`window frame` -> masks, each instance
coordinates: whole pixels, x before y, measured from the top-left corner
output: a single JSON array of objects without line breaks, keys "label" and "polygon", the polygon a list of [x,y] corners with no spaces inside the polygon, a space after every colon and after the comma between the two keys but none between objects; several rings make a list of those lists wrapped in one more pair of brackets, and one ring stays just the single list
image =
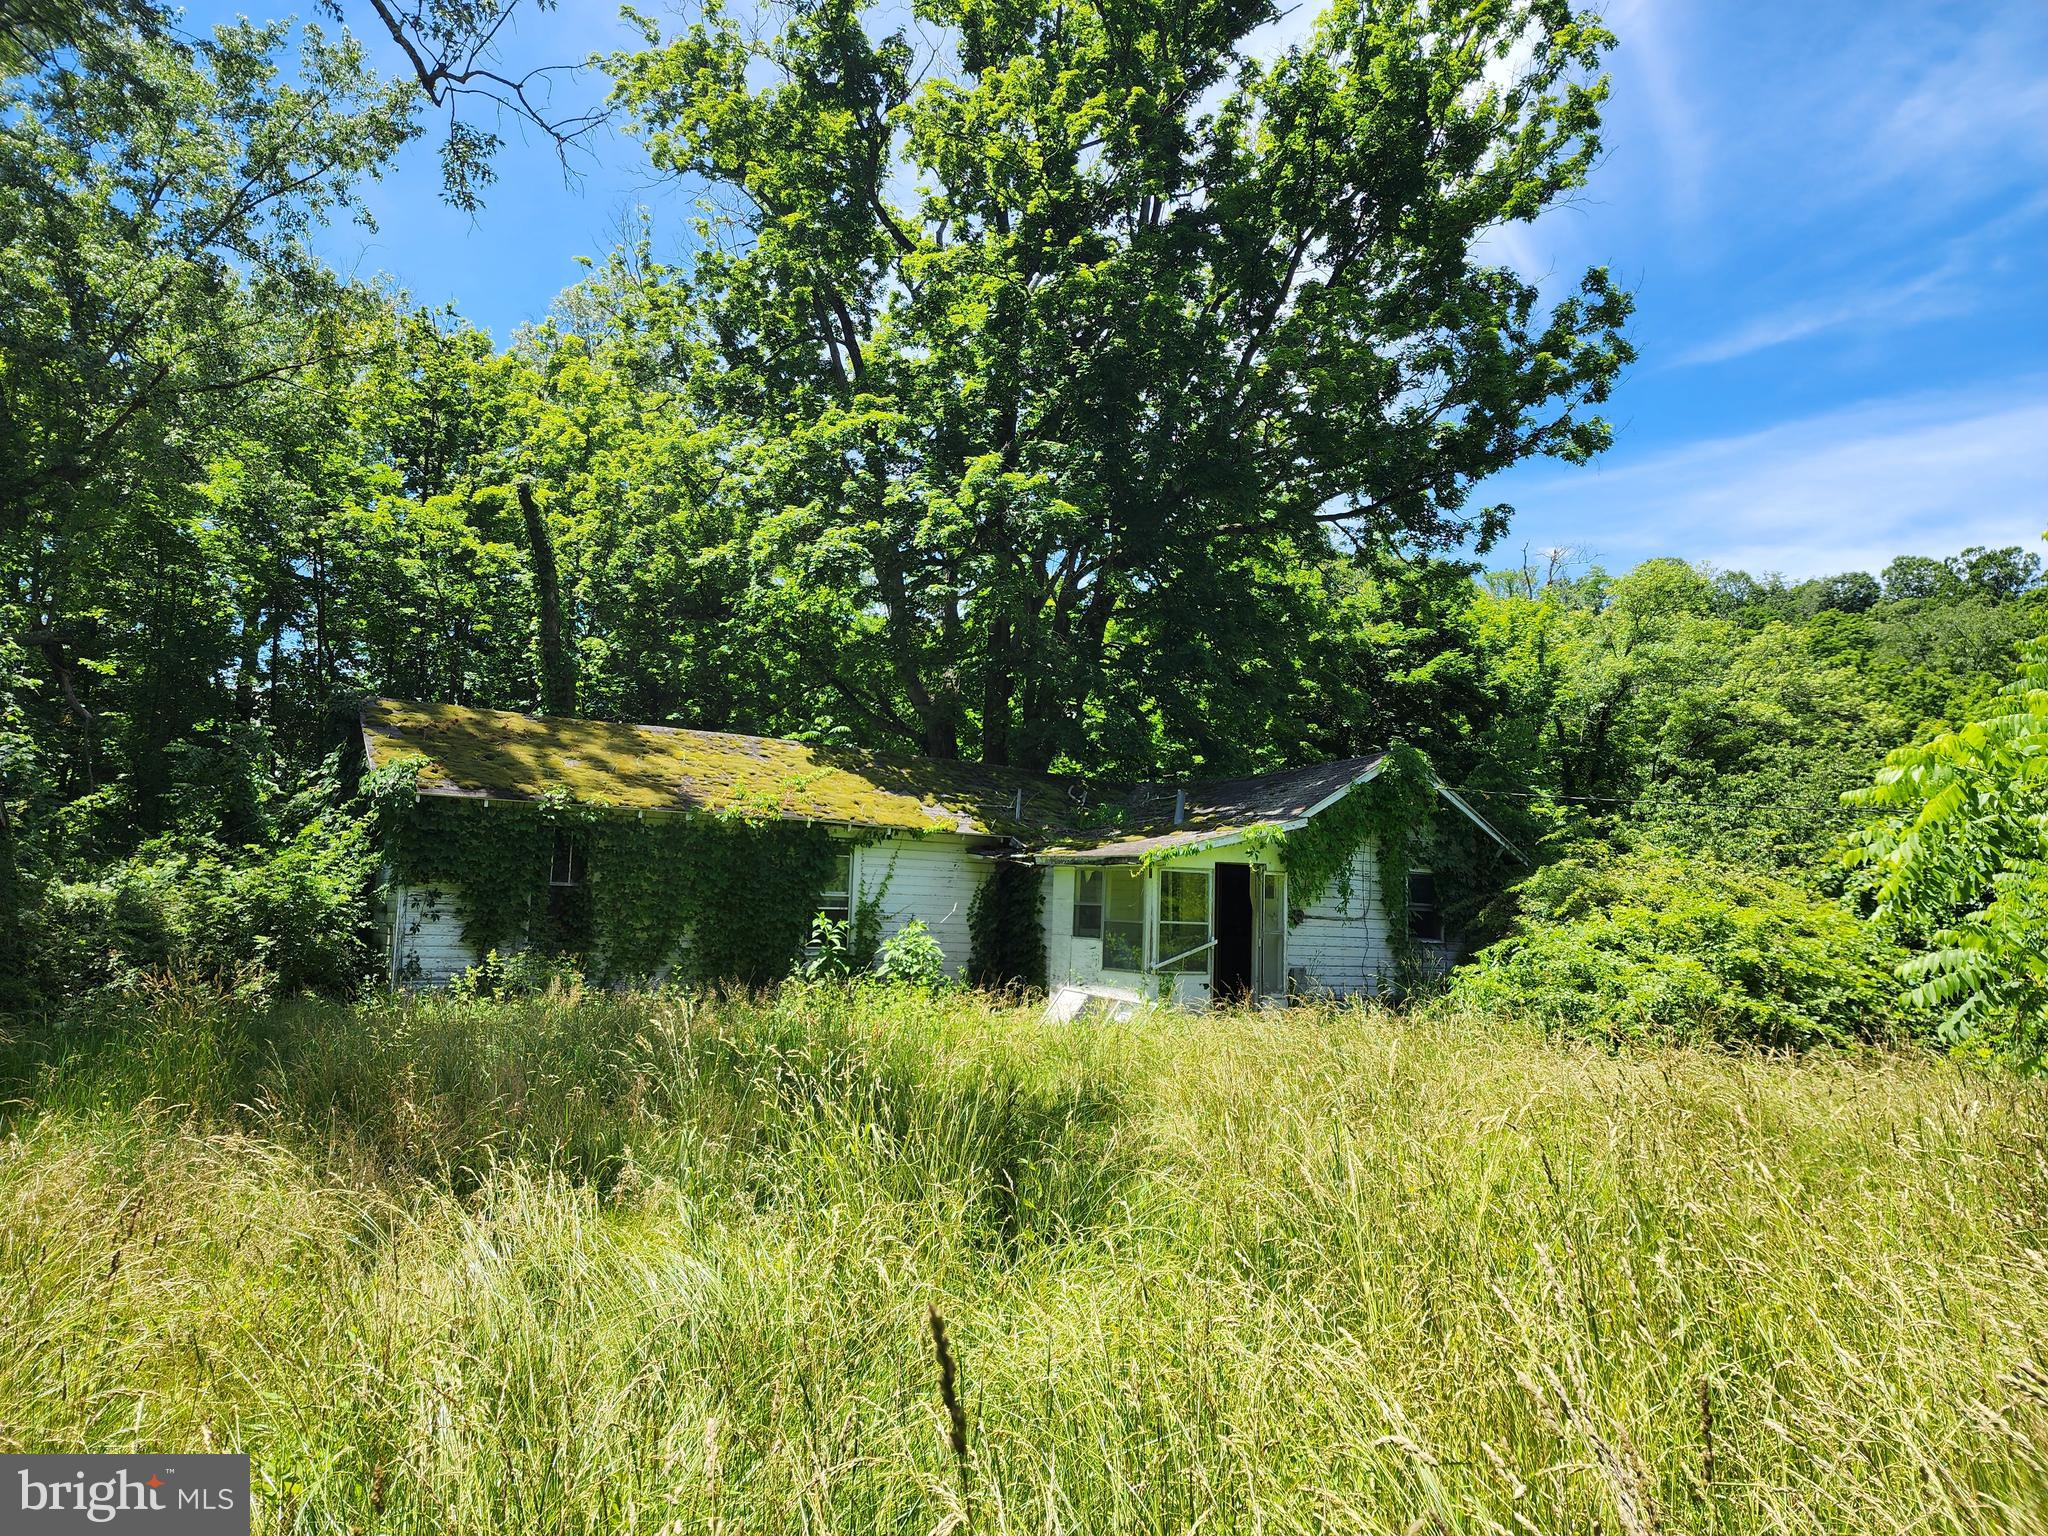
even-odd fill
[{"label": "window frame", "polygon": [[[1135,867],[1105,866],[1103,872],[1102,969],[1127,974],[1143,974],[1146,969],[1147,902],[1145,875]],[[1118,904],[1111,898],[1114,891],[1135,897],[1135,916],[1114,916]],[[1112,942],[1121,943],[1129,950],[1134,963],[1128,965],[1112,963]]]},{"label": "window frame", "polygon": [[[1435,869],[1411,869],[1406,876],[1405,923],[1409,942],[1441,946],[1447,941],[1440,894],[1437,890]],[[1418,879],[1428,882],[1429,901],[1419,904],[1416,899],[1416,883]],[[1432,932],[1418,931],[1418,915],[1427,917]]]},{"label": "window frame", "polygon": [[846,869],[844,886],[838,886],[828,883],[818,894],[815,916],[850,926],[854,905],[854,893],[857,882],[855,862],[858,849],[851,847],[835,851],[834,879],[838,874],[838,861],[844,860]]},{"label": "window frame", "polygon": [[587,847],[574,829],[557,827],[550,856],[550,869],[542,911],[529,927],[528,941],[536,950],[550,954],[571,953],[587,948],[592,940]]},{"label": "window frame", "polygon": [[[1070,938],[1101,942],[1106,909],[1106,886],[1103,869],[1083,867],[1076,868],[1071,906]],[[1092,932],[1084,928],[1084,911],[1093,911]],[[1091,900],[1084,892],[1092,880],[1095,892]]]},{"label": "window frame", "polygon": [[1288,963],[1289,903],[1286,871],[1261,865],[1254,867],[1254,978],[1256,993],[1263,998],[1286,998],[1288,991]]}]

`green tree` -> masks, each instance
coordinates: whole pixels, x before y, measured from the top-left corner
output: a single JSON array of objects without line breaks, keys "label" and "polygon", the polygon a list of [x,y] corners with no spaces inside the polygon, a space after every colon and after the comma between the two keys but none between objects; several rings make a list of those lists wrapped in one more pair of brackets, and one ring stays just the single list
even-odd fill
[{"label": "green tree", "polygon": [[1799,1048],[1886,1036],[1905,1022],[1886,970],[1898,953],[1838,902],[1746,865],[1680,854],[1650,841],[1639,846],[1587,847],[1528,876],[1515,891],[1519,913],[1509,933],[1452,977],[1451,996],[1469,1004],[1540,1019],[1551,1027],[1614,1041],[1698,1041]]},{"label": "green tree", "polygon": [[1849,845],[1846,856],[1866,875],[1877,918],[1927,947],[1900,969],[1914,1001],[1948,1010],[1947,1031],[1954,1040],[1974,1038],[2002,1048],[2026,1065],[2038,1066],[2048,1048],[2048,778],[2048,639],[2028,646],[2013,682],[1976,721],[1892,751],[1873,786],[1850,793],[1849,802],[1881,813]]},{"label": "green tree", "polygon": [[1938,598],[1952,594],[1957,584],[1956,576],[1945,562],[1922,556],[1900,556],[1889,563],[1881,574],[1885,598],[1896,601],[1920,598]]},{"label": "green tree", "polygon": [[1598,150],[1599,59],[1611,36],[1561,3],[1436,7],[1337,0],[1304,43],[1269,64],[1246,56],[1245,39],[1275,13],[1263,0],[1128,4],[923,0],[916,12],[950,67],[921,68],[904,33],[873,36],[860,0],[821,0],[762,40],[714,6],[675,41],[612,59],[618,94],[658,168],[707,186],[706,246],[664,312],[691,408],[722,432],[720,486],[748,540],[748,619],[863,731],[932,753],[1043,766],[1208,694],[1233,709],[1242,694],[1216,681],[1267,656],[1299,613],[1297,579],[1360,541],[1424,552],[1499,536],[1508,508],[1470,505],[1476,482],[1532,454],[1584,460],[1608,441],[1595,407],[1631,353],[1620,333],[1630,302],[1598,268],[1557,304],[1477,252],[1486,232],[1536,215],[1581,184]]},{"label": "green tree", "polygon": [[1874,607],[1882,598],[1882,588],[1879,579],[1861,571],[1844,573],[1800,583],[1790,594],[1802,613],[1808,615],[1828,611],[1859,613]]},{"label": "green tree", "polygon": [[2008,600],[2018,597],[2040,585],[2042,566],[2039,556],[2016,545],[1992,549],[1973,545],[1947,561],[1948,567],[1958,582],[1968,589],[1994,598]]},{"label": "green tree", "polygon": [[66,51],[0,84],[0,358],[0,536],[16,535],[38,518],[59,538],[144,457],[170,452],[191,439],[191,418],[219,400],[308,367],[334,352],[330,316],[342,289],[303,241],[314,221],[357,211],[354,186],[388,158],[408,132],[408,92],[376,82],[355,43],[306,29],[296,38],[297,78],[287,78],[279,57],[290,38],[285,26],[238,24],[191,43],[132,27],[103,41],[122,67],[90,67],[94,56]]},{"label": "green tree", "polygon": [[199,719],[242,649],[231,625],[248,606],[223,549],[232,537],[198,486],[280,399],[279,389],[339,360],[347,319],[365,302],[309,254],[304,238],[315,221],[356,210],[355,189],[409,133],[409,91],[379,84],[350,40],[240,23],[188,42],[149,6],[92,6],[16,35],[17,68],[0,80],[0,607],[49,687],[28,709],[60,789],[91,790],[111,781],[144,814],[167,785],[165,747]]}]

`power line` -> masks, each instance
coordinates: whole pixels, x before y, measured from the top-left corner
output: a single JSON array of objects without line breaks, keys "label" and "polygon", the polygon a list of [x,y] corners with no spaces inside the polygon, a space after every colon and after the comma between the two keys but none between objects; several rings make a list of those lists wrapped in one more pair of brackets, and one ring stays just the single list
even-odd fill
[{"label": "power line", "polygon": [[1488,797],[1554,801],[1563,803],[1633,807],[1652,802],[1710,810],[1752,810],[1767,801],[1783,804],[1811,805],[1844,808],[1838,796],[1816,791],[1763,795],[1747,800],[1706,798],[1651,790],[1632,798],[1572,795],[1547,791],[1520,791],[1477,787],[1470,784],[1446,786],[1458,793]]}]

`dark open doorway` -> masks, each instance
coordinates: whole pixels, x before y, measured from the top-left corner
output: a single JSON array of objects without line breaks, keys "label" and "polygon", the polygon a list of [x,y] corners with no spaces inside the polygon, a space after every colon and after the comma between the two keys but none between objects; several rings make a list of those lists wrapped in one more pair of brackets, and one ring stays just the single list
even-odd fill
[{"label": "dark open doorway", "polygon": [[1219,863],[1214,867],[1215,937],[1213,994],[1218,1000],[1240,1001],[1251,992],[1253,955],[1253,890],[1251,865],[1240,863]]}]

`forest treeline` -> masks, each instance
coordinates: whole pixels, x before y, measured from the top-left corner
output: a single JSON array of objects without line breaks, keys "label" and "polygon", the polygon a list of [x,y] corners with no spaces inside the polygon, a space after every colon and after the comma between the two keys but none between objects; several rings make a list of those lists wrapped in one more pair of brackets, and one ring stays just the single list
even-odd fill
[{"label": "forest treeline", "polygon": [[[2048,627],[2036,556],[1986,548],[1798,583],[1651,560],[1620,576],[1566,558],[1520,566],[1486,478],[1532,455],[1584,461],[1609,441],[1599,407],[1631,358],[1628,297],[1597,267],[1553,301],[1482,254],[1481,236],[1571,195],[1597,158],[1605,29],[1558,6],[1473,7],[1448,29],[1400,6],[1336,3],[1304,45],[1264,63],[1239,46],[1271,10],[1258,4],[928,6],[953,39],[948,80],[851,0],[801,6],[764,31],[718,11],[601,63],[650,171],[699,191],[704,213],[682,257],[661,256],[655,230],[598,258],[544,319],[506,340],[322,264],[311,231],[363,213],[360,188],[425,128],[430,78],[384,79],[345,29],[244,24],[195,37],[153,4],[7,3],[0,35],[0,908],[10,1003],[25,1007],[167,964],[236,974],[263,988],[347,990],[368,974],[371,849],[346,747],[359,700],[374,694],[751,732],[1130,778],[1236,773],[1414,743],[1543,869],[1528,901],[1475,891],[1463,916],[1499,953],[1484,975],[1572,1021],[1813,1041],[1893,1028],[1901,943],[1933,952],[2030,834],[2028,799],[1918,913],[1839,850],[1872,808],[1844,804],[1894,748],[2010,709],[2022,647]],[[1813,948],[1815,973],[1732,981],[1720,937],[1741,913],[1791,925],[1751,935],[1759,960]],[[1608,921],[1620,961],[1544,955],[1530,923]],[[458,125],[444,146],[452,198],[483,196],[493,142]],[[426,6],[457,41],[508,5]],[[1623,933],[1628,912],[1692,913],[1685,932]],[[1780,1001],[1715,1013],[1732,988]]]}]

